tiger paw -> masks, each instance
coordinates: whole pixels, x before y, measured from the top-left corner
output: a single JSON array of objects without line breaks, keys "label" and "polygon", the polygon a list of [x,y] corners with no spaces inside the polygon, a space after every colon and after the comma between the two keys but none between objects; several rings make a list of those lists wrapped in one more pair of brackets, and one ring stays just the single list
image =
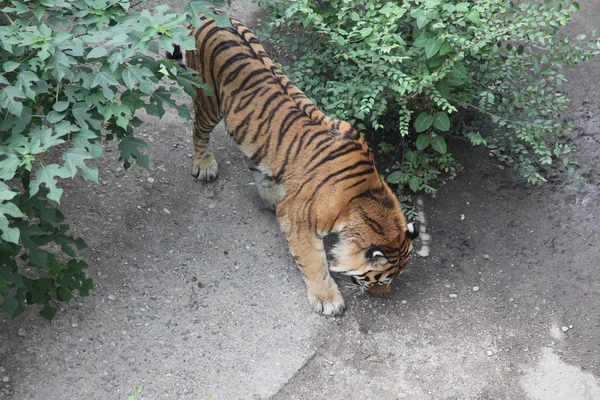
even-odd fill
[{"label": "tiger paw", "polygon": [[218,164],[215,158],[211,153],[207,153],[202,157],[195,157],[193,164],[192,171],[192,175],[199,180],[208,182],[212,181],[217,178],[218,172]]},{"label": "tiger paw", "polygon": [[343,311],[345,307],[344,300],[336,284],[331,279],[331,284],[325,288],[321,288],[318,291],[310,288],[308,290],[308,300],[314,311],[320,314],[331,316],[340,315]]}]

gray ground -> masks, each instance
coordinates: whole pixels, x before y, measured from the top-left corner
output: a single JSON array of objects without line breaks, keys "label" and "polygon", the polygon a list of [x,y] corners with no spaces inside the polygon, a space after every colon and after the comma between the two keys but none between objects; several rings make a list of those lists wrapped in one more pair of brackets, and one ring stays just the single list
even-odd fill
[{"label": "gray ground", "polygon": [[[482,150],[477,153],[456,145],[455,149],[467,172],[440,188],[437,198],[425,198],[429,232],[433,237],[431,258],[415,259],[404,276],[384,298],[346,297],[349,308],[343,318],[323,318],[309,311],[303,283],[271,212],[263,209],[241,155],[219,127],[213,142],[221,167],[219,180],[210,184],[197,183],[190,175],[191,124],[170,113],[159,121],[148,117],[142,129],[151,146],[151,168],[122,171],[116,150],[107,152],[101,167],[101,186],[75,181],[66,188],[63,206],[76,233],[84,235],[91,248],[82,255],[89,260],[97,288],[89,298],[78,298],[60,310],[52,324],[43,321],[34,309],[15,320],[0,319],[0,399],[126,399],[134,386],[142,389],[137,399],[544,399],[600,399],[600,255],[599,244],[600,90],[600,64],[599,60],[569,72],[568,93],[574,100],[566,117],[575,123],[573,142],[590,185],[580,190],[575,182],[558,179],[542,188],[529,188],[511,171],[502,169]],[[600,21],[600,8],[584,0],[569,32],[587,32]],[[253,4],[237,0],[231,13],[255,26],[259,17]]]}]

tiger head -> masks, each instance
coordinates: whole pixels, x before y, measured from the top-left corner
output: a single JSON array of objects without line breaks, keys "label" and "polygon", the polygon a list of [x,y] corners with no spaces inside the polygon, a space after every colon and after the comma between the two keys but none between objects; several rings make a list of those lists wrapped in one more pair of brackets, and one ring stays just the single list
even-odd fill
[{"label": "tiger head", "polygon": [[345,221],[337,228],[338,240],[331,250],[332,260],[330,270],[350,276],[353,282],[362,289],[378,295],[383,294],[387,291],[391,282],[406,267],[413,240],[419,236],[419,222],[407,222],[394,195],[386,185],[382,188],[368,191],[352,199],[347,207]]}]

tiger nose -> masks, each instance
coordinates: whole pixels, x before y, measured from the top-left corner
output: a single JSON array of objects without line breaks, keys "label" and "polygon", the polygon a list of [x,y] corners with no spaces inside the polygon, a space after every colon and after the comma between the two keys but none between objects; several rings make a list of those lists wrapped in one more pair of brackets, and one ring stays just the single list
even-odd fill
[{"label": "tiger nose", "polygon": [[389,283],[384,283],[386,284],[374,285],[369,287],[368,290],[371,293],[377,295],[383,295],[388,290],[390,285]]}]

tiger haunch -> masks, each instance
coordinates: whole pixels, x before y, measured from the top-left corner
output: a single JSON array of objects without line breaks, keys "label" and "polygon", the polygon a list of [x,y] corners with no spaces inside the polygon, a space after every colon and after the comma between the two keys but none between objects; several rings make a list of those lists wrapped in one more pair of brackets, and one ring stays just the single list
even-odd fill
[{"label": "tiger haunch", "polygon": [[[407,224],[395,196],[378,174],[371,154],[362,136],[346,122],[328,117],[276,67],[249,29],[236,19],[231,19],[232,27],[218,27],[213,20],[200,15],[204,23],[198,28],[190,28],[196,39],[196,49],[185,53],[185,64],[199,72],[205,82],[211,86],[215,95],[209,98],[200,89],[194,102],[195,118],[193,130],[194,150],[192,173],[197,179],[211,181],[218,175],[218,164],[209,146],[210,133],[223,117],[231,135],[246,157],[265,205],[274,209],[282,230],[306,283],[309,303],[315,311],[328,315],[338,315],[344,310],[344,301],[329,271],[322,238],[329,233],[338,233],[340,240],[333,250],[334,258],[330,269],[349,275],[362,288],[378,294],[384,293],[392,280],[406,267],[412,242],[419,232],[417,223]],[[177,47],[168,57],[183,62],[183,55]]]}]

